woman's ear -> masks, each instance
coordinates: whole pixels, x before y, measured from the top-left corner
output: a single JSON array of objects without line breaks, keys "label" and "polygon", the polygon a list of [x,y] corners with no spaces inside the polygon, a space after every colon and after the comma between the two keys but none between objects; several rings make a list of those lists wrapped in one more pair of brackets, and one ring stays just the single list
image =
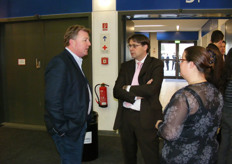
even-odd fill
[{"label": "woman's ear", "polygon": [[190,61],[189,64],[190,68],[197,68],[195,64],[193,63],[195,62]]}]

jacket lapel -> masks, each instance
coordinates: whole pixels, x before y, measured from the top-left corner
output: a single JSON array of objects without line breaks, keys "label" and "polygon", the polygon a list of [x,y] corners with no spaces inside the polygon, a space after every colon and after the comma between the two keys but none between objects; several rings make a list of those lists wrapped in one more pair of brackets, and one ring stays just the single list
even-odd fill
[{"label": "jacket lapel", "polygon": [[150,57],[148,54],[144,62],[139,75],[139,78],[143,76],[146,72],[149,66],[150,61]]},{"label": "jacket lapel", "polygon": [[130,62],[130,64],[127,69],[128,69],[128,70],[129,75],[128,73],[129,78],[128,76],[129,82],[130,85],[132,82],[133,77],[135,72],[135,60],[132,60],[132,62]]},{"label": "jacket lapel", "polygon": [[138,79],[139,83],[139,84],[143,84],[143,78],[147,71],[150,71],[148,70],[149,68],[150,63],[149,65],[151,59],[149,55],[148,54],[144,62],[140,72],[139,75]]},{"label": "jacket lapel", "polygon": [[74,66],[77,70],[77,71],[81,73],[84,79],[86,80],[85,76],[83,74],[81,69],[71,54],[65,49],[67,55],[69,59]]}]

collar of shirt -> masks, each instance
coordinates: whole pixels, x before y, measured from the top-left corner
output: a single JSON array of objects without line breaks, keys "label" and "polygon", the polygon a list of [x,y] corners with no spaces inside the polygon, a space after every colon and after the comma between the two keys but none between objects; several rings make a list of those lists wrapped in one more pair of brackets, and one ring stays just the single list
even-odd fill
[{"label": "collar of shirt", "polygon": [[[84,76],[85,76],[82,70],[82,63],[83,59],[74,54],[73,52],[66,47],[65,48],[66,50],[70,52],[70,53],[74,58],[81,70]],[[89,101],[88,114],[90,114],[92,105],[92,93],[91,93],[89,84],[87,84],[89,95]]]},{"label": "collar of shirt", "polygon": [[66,47],[65,48],[66,50],[70,52],[70,53],[74,58],[81,70],[82,70],[82,63],[83,59],[74,54],[73,52]]},{"label": "collar of shirt", "polygon": [[135,60],[136,64],[135,68],[136,67],[137,69],[137,63],[140,62],[143,64],[147,56],[147,54],[141,61]]}]

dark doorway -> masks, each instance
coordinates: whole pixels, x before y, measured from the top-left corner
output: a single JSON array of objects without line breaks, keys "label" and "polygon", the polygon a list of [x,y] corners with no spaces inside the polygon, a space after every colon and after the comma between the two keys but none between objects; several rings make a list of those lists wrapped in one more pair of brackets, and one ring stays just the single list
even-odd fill
[{"label": "dark doorway", "polygon": [[[51,58],[59,53],[64,49],[63,44],[63,36],[67,27],[74,24],[79,24],[90,28],[88,17],[82,17],[78,18],[59,19],[49,20],[30,21],[20,22],[11,22],[3,24],[2,33],[4,34],[2,46],[4,50],[2,53],[4,57],[3,74],[4,97],[5,111],[5,122],[20,123],[26,124],[43,125],[44,123],[43,119],[44,107],[44,74],[47,63],[49,62]],[[92,59],[90,54],[83,64],[83,70],[92,85]]]}]

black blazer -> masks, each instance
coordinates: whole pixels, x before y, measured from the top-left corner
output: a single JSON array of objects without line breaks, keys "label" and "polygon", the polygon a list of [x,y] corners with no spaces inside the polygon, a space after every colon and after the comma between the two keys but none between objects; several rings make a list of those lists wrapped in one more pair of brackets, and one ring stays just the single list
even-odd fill
[{"label": "black blazer", "polygon": [[[155,128],[156,120],[162,120],[163,118],[162,112],[162,108],[161,104],[159,100],[160,91],[163,79],[163,69],[164,65],[162,61],[148,55],[144,62],[144,63],[140,72],[138,81],[140,85],[138,86],[131,86],[129,93],[121,88],[125,85],[131,85],[131,84],[135,70],[135,60],[131,60],[122,64],[120,71],[113,90],[115,99],[116,97],[119,101],[119,104],[117,113],[114,126],[114,130],[119,129],[121,125],[123,112],[126,109],[123,109],[123,102],[126,101],[131,103],[135,103],[135,96],[144,97],[141,101],[140,120],[142,127],[146,129]],[[153,81],[151,85],[146,84],[151,78]]]},{"label": "black blazer", "polygon": [[55,131],[60,135],[64,134],[71,138],[75,141],[79,136],[80,132],[85,123],[87,119],[87,115],[89,104],[89,93],[87,85],[89,85],[87,80],[82,73],[81,70],[72,55],[65,49],[62,53],[52,59],[49,63],[46,69],[45,76],[45,121],[47,129],[50,134],[54,134]]}]

